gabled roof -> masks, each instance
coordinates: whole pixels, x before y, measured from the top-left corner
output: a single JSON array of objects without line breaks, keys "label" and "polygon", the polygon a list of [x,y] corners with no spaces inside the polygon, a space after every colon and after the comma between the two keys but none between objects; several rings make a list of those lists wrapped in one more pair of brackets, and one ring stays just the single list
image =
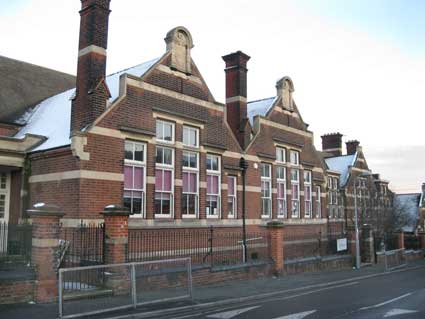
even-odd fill
[{"label": "gabled roof", "polygon": [[395,194],[394,201],[395,207],[398,207],[402,213],[406,214],[406,217],[408,217],[408,225],[403,227],[403,231],[408,232],[413,232],[415,229],[417,221],[419,214],[419,202],[421,194],[419,193],[415,193],[411,194]]},{"label": "gabled roof", "polygon": [[325,158],[325,161],[329,169],[340,173],[340,184],[342,187],[345,186],[348,181],[348,180],[350,169],[354,164],[357,158],[357,152],[354,154],[350,155],[346,155],[333,157]]},{"label": "gabled roof", "polygon": [[[70,142],[71,100],[76,89],[74,88],[62,93],[49,97],[36,106],[32,112],[23,116],[26,118],[20,118],[28,123],[18,132],[15,137],[22,138],[28,133],[40,135],[47,137],[45,142],[32,151],[45,150],[71,144]],[[112,102],[119,97],[119,79],[121,75],[125,73],[139,77],[143,76],[160,58],[154,59],[127,69],[114,73],[106,77],[106,81],[111,95],[109,102]]]},{"label": "gabled roof", "polygon": [[266,116],[273,106],[277,99],[277,97],[271,97],[263,99],[259,100],[253,101],[247,103],[247,115],[252,126],[253,124],[254,119],[255,115]]},{"label": "gabled roof", "polygon": [[26,118],[21,116],[30,109],[45,99],[60,92],[63,92],[75,86],[75,76],[42,67],[28,63],[0,56],[0,121],[10,123],[25,124],[21,120]]}]

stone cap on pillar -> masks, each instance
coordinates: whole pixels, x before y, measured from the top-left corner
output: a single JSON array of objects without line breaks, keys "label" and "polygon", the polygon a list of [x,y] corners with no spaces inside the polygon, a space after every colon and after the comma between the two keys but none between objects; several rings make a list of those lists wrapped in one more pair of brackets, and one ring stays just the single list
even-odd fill
[{"label": "stone cap on pillar", "polygon": [[112,205],[107,205],[101,213],[102,215],[107,216],[127,216],[131,215],[131,213],[128,208],[118,204],[110,204]]},{"label": "stone cap on pillar", "polygon": [[282,221],[274,220],[267,223],[267,228],[282,228],[284,227],[284,223]]},{"label": "stone cap on pillar", "polygon": [[53,204],[41,203],[37,203],[33,205],[32,209],[26,210],[30,217],[31,216],[47,216],[45,217],[52,216],[62,217],[66,214],[64,214],[59,206]]}]

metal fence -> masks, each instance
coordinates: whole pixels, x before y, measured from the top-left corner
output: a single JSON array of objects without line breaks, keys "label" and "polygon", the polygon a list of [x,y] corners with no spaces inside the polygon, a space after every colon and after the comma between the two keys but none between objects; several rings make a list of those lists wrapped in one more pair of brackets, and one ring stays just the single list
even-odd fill
[{"label": "metal fence", "polygon": [[308,233],[301,231],[292,230],[288,228],[284,233],[284,243],[285,259],[290,260],[321,256],[327,256],[343,254],[347,254],[349,251],[345,249],[338,250],[338,240],[341,239],[347,238],[346,232],[340,227],[330,227],[322,231],[312,232]]},{"label": "metal fence", "polygon": [[31,261],[32,237],[32,225],[28,224],[9,224],[5,222],[0,222],[0,265],[13,264],[19,263],[24,264],[29,264]]},{"label": "metal fence", "polygon": [[[217,266],[237,264],[243,262],[243,248],[242,233],[238,231],[228,231],[221,229],[215,229],[211,227],[207,229],[185,230],[170,230],[166,231],[129,229],[128,256],[128,261],[144,261],[160,259],[177,258],[186,257],[191,258],[193,264],[207,264],[211,266]],[[267,232],[247,232],[247,260],[251,262],[262,261],[270,260],[269,247],[269,236]]]},{"label": "metal fence", "polygon": [[417,250],[421,249],[421,242],[420,237],[414,234],[404,234],[404,245],[405,249],[410,250]]},{"label": "metal fence", "polygon": [[61,227],[61,244],[62,252],[60,258],[59,266],[63,268],[94,265],[99,265],[104,263],[104,224],[97,224],[99,225],[82,223],[75,227]]},{"label": "metal fence", "polygon": [[192,287],[191,264],[190,258],[180,258],[155,261],[140,262],[110,265],[102,265],[59,269],[59,318],[72,318],[103,313],[120,309],[135,308],[143,305],[192,298]]}]

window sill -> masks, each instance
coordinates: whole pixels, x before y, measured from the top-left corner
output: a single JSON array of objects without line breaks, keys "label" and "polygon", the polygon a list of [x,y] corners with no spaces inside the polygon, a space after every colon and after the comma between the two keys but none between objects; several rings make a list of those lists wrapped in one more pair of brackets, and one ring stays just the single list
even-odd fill
[{"label": "window sill", "polygon": [[131,218],[138,219],[143,219],[145,218],[144,214],[132,214],[128,216]]},{"label": "window sill", "polygon": [[272,217],[268,215],[261,215],[261,219],[271,219]]},{"label": "window sill", "polygon": [[207,215],[206,218],[209,219],[219,219],[220,218],[219,215]]},{"label": "window sill", "polygon": [[165,220],[163,219],[174,220],[172,216],[170,215],[161,215],[155,214],[154,217],[156,219]]},{"label": "window sill", "polygon": [[198,219],[197,215],[182,215],[181,218],[184,219]]}]

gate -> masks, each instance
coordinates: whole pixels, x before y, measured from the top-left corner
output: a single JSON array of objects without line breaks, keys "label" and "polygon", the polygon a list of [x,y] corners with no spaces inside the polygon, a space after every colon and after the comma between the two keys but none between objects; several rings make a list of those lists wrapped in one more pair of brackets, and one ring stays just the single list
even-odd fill
[{"label": "gate", "polygon": [[104,263],[104,231],[105,231],[103,223],[97,225],[93,224],[85,224],[82,222],[76,227],[69,228],[61,227],[61,239],[60,243],[62,252],[60,257],[59,268],[64,268],[95,265],[100,265]]}]

